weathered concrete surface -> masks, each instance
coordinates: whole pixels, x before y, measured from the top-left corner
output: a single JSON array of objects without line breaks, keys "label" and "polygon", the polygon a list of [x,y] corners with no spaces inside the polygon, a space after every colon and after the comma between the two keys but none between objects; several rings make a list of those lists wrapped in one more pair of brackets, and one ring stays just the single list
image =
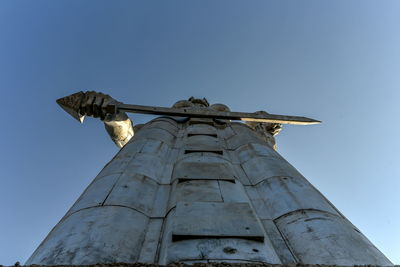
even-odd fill
[{"label": "weathered concrete surface", "polygon": [[[152,264],[225,262],[246,263],[289,264],[362,265],[366,264],[392,266],[391,262],[316,189],[274,149],[275,143],[270,140],[279,128],[266,124],[250,124],[201,118],[176,119],[163,117],[155,119],[143,125],[134,136],[104,168],[25,264],[55,265],[108,263],[121,262],[140,262]],[[195,99],[185,104],[193,105],[207,101]]]},{"label": "weathered concrete surface", "polygon": [[[11,267],[25,267],[29,266],[40,267],[160,267],[164,266],[173,267],[348,267],[341,265],[324,265],[302,264],[274,264],[252,263],[229,263],[225,262],[221,263],[213,262],[207,263],[196,263],[192,265],[189,265],[181,263],[173,263],[166,265],[151,264],[139,263],[123,263],[105,264],[83,265],[54,265],[50,266],[46,265],[47,266],[39,265],[28,265],[22,266],[18,265],[10,266]],[[378,265],[355,265],[353,266],[361,267],[366,266],[364,267],[380,266]],[[400,267],[400,265],[395,265],[392,267]]]}]

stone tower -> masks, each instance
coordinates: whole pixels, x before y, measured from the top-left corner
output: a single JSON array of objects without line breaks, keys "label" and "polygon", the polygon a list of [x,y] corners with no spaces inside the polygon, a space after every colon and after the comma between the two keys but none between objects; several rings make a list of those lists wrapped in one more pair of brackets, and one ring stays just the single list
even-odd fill
[{"label": "stone tower", "polygon": [[[292,263],[344,265],[360,265],[367,264],[387,266],[392,264],[377,248],[289,163],[274,149],[275,143],[273,136],[281,129],[278,124],[256,122],[246,123],[208,118],[182,117],[158,117],[147,123],[133,127],[134,134],[111,161],[105,166],[61,220],[48,235],[25,264],[57,265],[62,264],[87,264],[121,262],[137,262],[163,264],[175,262],[191,263],[202,262],[232,262],[285,264]],[[224,104],[210,105],[206,101],[192,98],[187,101],[180,101],[173,107],[203,110],[230,111]]]}]

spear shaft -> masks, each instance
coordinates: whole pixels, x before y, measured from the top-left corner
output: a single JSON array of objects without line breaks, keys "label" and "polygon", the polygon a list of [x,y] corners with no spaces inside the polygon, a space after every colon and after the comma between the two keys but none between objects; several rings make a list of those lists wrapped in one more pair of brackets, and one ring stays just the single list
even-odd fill
[{"label": "spear shaft", "polygon": [[106,112],[113,113],[119,110],[132,113],[150,114],[157,115],[177,116],[184,117],[211,118],[217,119],[238,120],[245,121],[262,122],[286,124],[304,125],[308,125],[321,123],[321,121],[299,116],[293,116],[269,114],[239,112],[217,111],[200,108],[192,109],[194,108],[171,108],[152,106],[135,105],[129,104],[119,103],[117,104],[109,105]]}]

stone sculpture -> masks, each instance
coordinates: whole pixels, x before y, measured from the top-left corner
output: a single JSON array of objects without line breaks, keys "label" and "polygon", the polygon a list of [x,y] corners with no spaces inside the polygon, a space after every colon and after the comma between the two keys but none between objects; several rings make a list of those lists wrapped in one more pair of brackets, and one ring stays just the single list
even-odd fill
[{"label": "stone sculpture", "polygon": [[[126,113],[117,109],[111,114],[109,106],[123,106],[109,96],[94,92],[85,92],[57,101],[68,112],[82,122],[85,115],[101,118],[112,139],[121,150],[101,171],[76,202],[35,251],[26,264],[56,265],[125,262],[137,262],[163,264],[174,262],[192,263],[201,262],[232,262],[285,264],[294,263],[338,265],[362,265],[366,264],[388,266],[393,264],[316,189],[293,167],[275,151],[274,136],[281,128],[279,123],[260,122],[260,118],[246,123],[231,121],[220,114],[232,115],[227,106],[220,104],[211,105],[204,99],[192,99],[175,102],[174,111],[221,115],[221,119],[210,118],[165,116],[156,118],[146,124],[133,126]],[[259,111],[258,116],[274,116]]]}]

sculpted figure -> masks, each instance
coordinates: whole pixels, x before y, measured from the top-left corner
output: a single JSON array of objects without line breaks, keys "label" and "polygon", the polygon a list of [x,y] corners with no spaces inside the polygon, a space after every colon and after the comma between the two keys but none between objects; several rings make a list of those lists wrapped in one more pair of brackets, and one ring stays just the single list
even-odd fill
[{"label": "sculpted figure", "polygon": [[[117,104],[120,108],[124,106],[108,95],[91,91],[80,93],[58,100],[59,105],[82,123],[84,116],[91,116],[102,120],[111,138],[120,149],[116,156],[104,167],[56,226],[51,231],[25,264],[54,265],[79,265],[123,262],[128,263],[139,262],[164,265],[175,262],[188,263],[231,262],[242,263],[352,265],[372,265],[391,266],[391,262],[315,188],[275,150],[276,146],[274,137],[281,129],[281,125],[274,122],[291,123],[294,116],[301,123],[314,120],[295,116],[273,115],[260,110],[258,114],[238,112],[233,112],[224,104],[209,104],[206,99],[191,98],[176,102],[172,108],[148,107],[140,108],[148,113],[157,109],[166,111],[170,116],[160,116],[142,125],[134,125],[125,113],[111,108]],[[247,119],[247,123],[237,122],[240,118]]]},{"label": "sculpted figure", "polygon": [[[276,150],[277,149],[276,142],[274,136],[275,136],[281,131],[282,127],[282,125],[278,123],[252,122],[246,122],[246,124],[252,128],[259,134],[264,138],[265,142],[275,149]],[[268,114],[267,112],[263,111],[259,111],[255,113],[264,114]]]},{"label": "sculpted figure", "polygon": [[[121,148],[131,139],[134,134],[134,129],[133,123],[125,112],[119,111],[114,114],[108,113],[107,106],[110,104],[118,102],[109,95],[93,91],[87,91],[80,107],[79,108],[79,113],[83,116],[89,116],[101,119],[104,123],[106,131],[117,146]],[[281,131],[283,125],[276,123],[245,122],[253,129],[264,138],[267,143],[276,150],[276,142],[274,137]],[[187,100],[181,100],[175,103],[172,107],[175,108],[190,108],[188,109],[209,108],[218,111],[230,111],[228,106],[219,103],[210,105],[206,99],[198,99],[191,97]],[[264,114],[268,114],[266,111],[259,111],[256,113]],[[143,125],[139,125],[134,128],[140,128]]]},{"label": "sculpted figure", "polygon": [[83,116],[90,116],[96,118],[100,118],[104,123],[105,128],[113,141],[119,148],[123,147],[132,137],[134,133],[132,121],[129,118],[125,112],[118,111],[117,113],[113,114],[107,113],[106,107],[110,104],[118,102],[110,96],[99,92],[91,91],[85,92],[85,98],[83,99],[79,108],[79,113]]}]

